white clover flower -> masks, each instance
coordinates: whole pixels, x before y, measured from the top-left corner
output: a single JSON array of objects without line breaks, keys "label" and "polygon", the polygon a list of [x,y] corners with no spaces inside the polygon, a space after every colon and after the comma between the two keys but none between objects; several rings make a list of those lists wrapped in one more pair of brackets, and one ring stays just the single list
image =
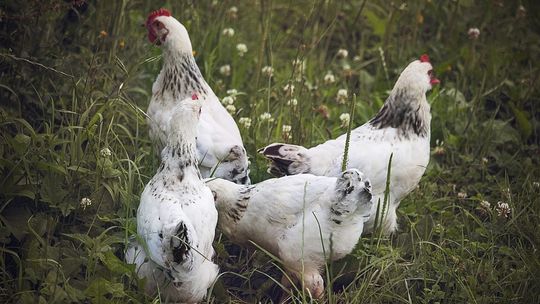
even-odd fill
[{"label": "white clover flower", "polygon": [[221,66],[219,70],[222,75],[226,76],[230,76],[231,72],[231,68],[229,64]]},{"label": "white clover flower", "polygon": [[311,83],[310,81],[306,80],[304,81],[304,85],[308,90],[312,91],[316,91],[318,90],[318,86]]},{"label": "white clover flower", "polygon": [[339,118],[341,121],[341,127],[347,127],[349,125],[350,121],[350,114],[348,113],[342,113],[339,117]]},{"label": "white clover flower", "polygon": [[356,62],[360,62],[361,61],[361,57],[357,55],[356,54],[353,58],[353,61]]},{"label": "white clover flower", "polygon": [[246,44],[240,43],[236,45],[236,48],[238,52],[238,55],[242,57],[248,50]]},{"label": "white clover flower", "polygon": [[348,96],[348,91],[345,89],[340,89],[339,91],[338,89],[337,96],[340,97],[347,98]]},{"label": "white clover flower", "polygon": [[238,96],[238,91],[235,89],[230,89],[225,92],[230,95],[234,98],[237,94]]},{"label": "white clover flower", "polygon": [[433,151],[434,154],[438,156],[441,156],[445,154],[445,148],[441,146],[436,146]]},{"label": "white clover flower", "polygon": [[345,71],[349,71],[351,70],[351,66],[347,63],[345,63],[342,65],[342,69]]},{"label": "white clover flower", "polygon": [[533,187],[540,188],[540,182],[534,182],[532,183]]},{"label": "white clover flower", "polygon": [[112,153],[110,149],[106,147],[100,150],[101,157],[102,156],[103,157],[108,157],[112,155]]},{"label": "white clover flower", "polygon": [[222,34],[227,37],[233,37],[235,33],[234,29],[232,28],[225,28],[224,30],[223,28]]},{"label": "white clover flower", "polygon": [[348,98],[348,91],[345,89],[339,89],[337,93],[336,101],[340,104],[342,104],[346,102]]},{"label": "white clover flower", "polygon": [[324,77],[324,79],[323,79],[325,84],[333,84],[335,81],[335,77],[331,71],[328,71]]},{"label": "white clover flower", "polygon": [[508,218],[511,213],[511,209],[508,203],[504,203],[499,201],[497,204],[496,209],[497,212],[499,217],[501,217]]},{"label": "white clover flower", "polygon": [[348,51],[345,49],[339,49],[336,55],[339,58],[347,58],[348,56]]},{"label": "white clover flower", "polygon": [[438,139],[436,139],[435,143],[436,145],[433,151],[434,154],[437,155],[443,155],[445,154],[444,141],[442,141]]},{"label": "white clover flower", "polygon": [[236,112],[236,108],[233,104],[229,104],[226,106],[226,110],[231,114],[234,114]]},{"label": "white clover flower", "polygon": [[252,121],[252,119],[248,117],[242,117],[239,119],[239,123],[245,127],[247,129],[249,129],[251,125]]},{"label": "white clover flower", "polygon": [[477,212],[482,216],[486,216],[490,213],[491,209],[491,205],[488,201],[484,200],[483,199],[480,203],[479,207],[476,208]]},{"label": "white clover flower", "polygon": [[445,154],[444,141],[439,141],[437,138],[436,143],[436,145],[433,151],[435,155],[436,155],[440,156]]},{"label": "white clover flower", "polygon": [[298,59],[293,60],[292,64],[294,68],[297,72],[303,72],[305,70],[306,64],[305,60],[303,60],[296,58]]},{"label": "white clover flower", "polygon": [[283,125],[282,128],[282,134],[283,138],[287,139],[290,138],[292,127],[291,125]]},{"label": "white clover flower", "polygon": [[263,121],[267,121],[265,120],[271,121],[272,119],[272,117],[270,113],[266,112],[264,112],[264,113],[260,115],[260,120]]},{"label": "white clover flower", "polygon": [[298,102],[296,98],[292,98],[294,99],[291,99],[287,101],[287,105],[290,106],[296,107],[298,103]]},{"label": "white clover flower", "polygon": [[464,199],[467,198],[467,193],[465,192],[458,192],[457,196],[459,200],[460,199]]},{"label": "white clover flower", "polygon": [[223,101],[221,101],[223,105],[232,105],[234,102],[234,98],[230,96],[226,96],[221,100]]},{"label": "white clover flower", "polygon": [[235,6],[231,6],[233,7],[230,7],[227,11],[228,16],[232,19],[236,19],[237,18],[238,8]]},{"label": "white clover flower", "polygon": [[484,157],[482,159],[482,163],[485,164],[487,164],[489,162],[488,158]]},{"label": "white clover flower", "polygon": [[81,199],[80,205],[84,211],[88,206],[89,206],[93,203],[92,202],[90,198],[86,197],[85,197]]},{"label": "white clover flower", "polygon": [[262,73],[269,77],[272,77],[273,75],[274,69],[270,66],[264,66],[261,71],[262,71]]},{"label": "white clover flower", "polygon": [[480,30],[477,28],[469,28],[468,32],[469,39],[474,40],[478,39],[480,35]]},{"label": "white clover flower", "polygon": [[287,95],[292,96],[294,92],[294,88],[295,88],[293,84],[288,84],[290,83],[286,84],[283,88],[283,90]]}]

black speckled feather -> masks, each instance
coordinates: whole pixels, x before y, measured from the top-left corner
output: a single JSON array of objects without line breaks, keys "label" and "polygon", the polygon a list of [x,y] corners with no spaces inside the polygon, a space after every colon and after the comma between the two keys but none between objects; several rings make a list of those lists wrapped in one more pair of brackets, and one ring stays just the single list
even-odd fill
[{"label": "black speckled feather", "polygon": [[377,129],[381,129],[391,127],[399,129],[399,135],[408,139],[411,133],[424,137],[428,135],[429,129],[427,124],[422,117],[420,112],[420,106],[418,103],[408,101],[417,98],[417,96],[411,95],[406,89],[401,89],[390,95],[381,109],[374,118],[370,119],[370,124]]},{"label": "black speckled feather", "polygon": [[191,97],[194,92],[203,95],[208,94],[204,84],[204,80],[200,71],[193,57],[188,54],[183,54],[173,65],[169,65],[168,69],[164,71],[164,75],[162,84],[160,90],[157,91],[162,97],[166,92],[170,92],[172,96],[175,100],[180,100]]}]

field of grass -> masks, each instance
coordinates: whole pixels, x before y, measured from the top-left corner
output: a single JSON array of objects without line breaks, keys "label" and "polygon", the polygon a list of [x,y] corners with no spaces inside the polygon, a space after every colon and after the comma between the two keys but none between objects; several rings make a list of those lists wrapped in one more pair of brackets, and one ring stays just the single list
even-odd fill
[{"label": "field of grass", "polygon": [[[356,94],[354,126],[362,124],[378,111],[402,68],[423,53],[429,54],[441,84],[427,95],[432,107],[431,162],[418,188],[405,199],[398,210],[400,229],[393,237],[363,236],[353,254],[329,266],[326,275],[327,291],[320,303],[540,303],[540,5],[537,1],[473,0],[437,1],[332,0],[310,1],[261,0],[257,1],[104,1],[5,0],[0,3],[0,303],[159,303],[143,294],[143,283],[134,275],[134,266],[123,263],[123,251],[130,236],[136,231],[135,216],[140,192],[159,164],[149,140],[145,114],[154,80],[161,67],[161,49],[148,43],[143,23],[149,11],[165,6],[189,30],[197,62],[204,76],[219,97],[234,96],[233,111],[251,159],[252,182],[268,179],[265,160],[255,151],[269,143],[281,141],[311,146],[346,132],[341,114],[349,112],[349,103]],[[262,252],[243,249],[229,242],[218,231],[215,243],[222,274],[212,290],[207,302],[269,302],[279,297],[280,266]],[[298,293],[295,302],[316,302]]]}]

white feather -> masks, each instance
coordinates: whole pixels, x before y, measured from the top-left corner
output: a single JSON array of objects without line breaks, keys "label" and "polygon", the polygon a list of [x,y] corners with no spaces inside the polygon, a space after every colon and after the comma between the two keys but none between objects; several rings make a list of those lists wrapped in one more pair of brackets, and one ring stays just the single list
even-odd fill
[{"label": "white feather", "polygon": [[[372,232],[379,201],[381,210],[384,201],[389,161],[392,154],[392,163],[388,203],[382,224],[383,231],[390,233],[397,229],[396,210],[401,200],[417,186],[429,162],[430,124],[431,117],[430,108],[425,95],[426,91],[431,88],[431,63],[415,60],[401,74],[383,108],[372,120],[352,131],[348,155],[347,168],[357,168],[366,174],[372,182],[375,202],[370,220],[366,223],[365,231]],[[308,149],[304,147],[278,143],[267,146],[260,151],[272,161],[269,171],[277,175],[307,173],[328,176],[336,176],[340,174],[346,138],[346,134]]]},{"label": "white feather", "polygon": [[162,300],[176,302],[197,302],[203,299],[209,286],[215,281],[218,273],[218,266],[211,261],[214,251],[212,246],[217,222],[217,212],[211,191],[201,179],[196,163],[195,140],[196,129],[201,101],[185,99],[175,108],[168,127],[175,129],[175,133],[169,132],[167,144],[162,153],[162,162],[158,171],[146,186],[142,194],[137,214],[137,233],[144,241],[148,251],[144,251],[142,246],[134,245],[129,248],[126,254],[127,261],[137,263],[139,277],[146,277],[149,282],[146,287],[147,293],[154,294],[159,290]]},{"label": "white feather", "polygon": [[249,184],[248,158],[236,123],[220,102],[218,98],[204,79],[193,57],[190,39],[185,27],[173,17],[161,16],[155,19],[162,22],[167,30],[166,38],[162,45],[164,62],[163,67],[152,87],[152,97],[147,111],[150,130],[150,138],[155,142],[157,150],[161,151],[167,138],[167,124],[171,117],[173,108],[182,100],[190,97],[194,94],[203,101],[200,120],[197,129],[197,155],[199,162],[199,168],[203,177],[209,177],[213,172],[216,177],[224,178],[238,183]]},{"label": "white feather", "polygon": [[248,245],[252,242],[280,258],[289,272],[299,279],[304,275],[306,287],[317,297],[322,294],[322,279],[319,273],[325,261],[332,256],[334,260],[341,258],[352,251],[360,236],[364,223],[371,213],[371,187],[369,183],[357,169],[344,171],[339,178],[302,174],[267,180],[252,186],[242,186],[220,179],[211,180],[207,184],[215,194],[219,217],[218,226],[229,238],[238,243]]}]

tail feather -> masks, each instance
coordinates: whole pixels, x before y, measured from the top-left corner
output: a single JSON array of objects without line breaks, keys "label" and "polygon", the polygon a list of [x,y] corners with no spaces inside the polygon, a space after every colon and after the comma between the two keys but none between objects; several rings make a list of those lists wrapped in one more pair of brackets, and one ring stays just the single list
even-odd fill
[{"label": "tail feather", "polygon": [[356,169],[348,169],[342,173],[342,175],[336,180],[336,191],[339,198],[331,205],[331,217],[334,222],[339,225],[346,220],[355,214],[363,217],[363,221],[367,221],[371,212],[372,206],[372,189],[370,181],[368,179],[364,179],[363,173]]},{"label": "tail feather", "polygon": [[310,159],[308,155],[308,149],[301,146],[281,143],[273,143],[257,151],[262,154],[271,161],[269,165],[268,172],[276,176],[292,175],[310,172]]}]

